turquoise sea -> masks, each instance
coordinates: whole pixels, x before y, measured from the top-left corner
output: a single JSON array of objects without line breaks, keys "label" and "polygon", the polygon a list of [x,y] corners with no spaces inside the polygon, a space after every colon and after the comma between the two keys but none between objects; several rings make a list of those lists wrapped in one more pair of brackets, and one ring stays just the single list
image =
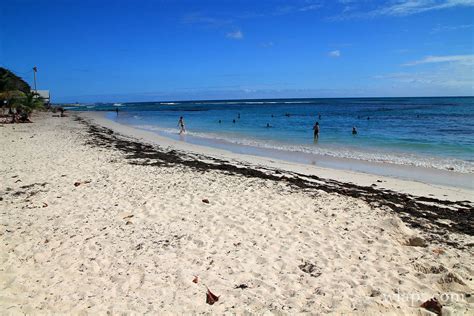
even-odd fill
[{"label": "turquoise sea", "polygon": [[[474,173],[474,97],[440,97],[435,98],[352,98],[330,99],[276,99],[254,100],[186,101],[131,103],[109,103],[91,104],[68,108],[74,110],[108,111],[107,117],[120,123],[155,132],[165,136],[210,146],[235,148],[244,146],[267,151],[274,150],[292,155],[322,155],[330,157],[349,158],[367,161],[388,162],[396,164],[420,166],[464,173]],[[184,117],[187,133],[179,137],[177,123],[180,116]],[[312,128],[316,121],[320,123],[320,138],[314,142]],[[353,126],[358,130],[357,136],[351,133]],[[114,110],[119,109],[118,115]]]}]

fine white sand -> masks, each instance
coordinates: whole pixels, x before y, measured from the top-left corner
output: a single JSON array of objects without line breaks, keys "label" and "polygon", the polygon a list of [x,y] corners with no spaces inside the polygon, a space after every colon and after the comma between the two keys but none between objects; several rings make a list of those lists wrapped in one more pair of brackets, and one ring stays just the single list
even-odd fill
[{"label": "fine white sand", "polygon": [[[438,243],[428,243],[427,247],[406,246],[407,239],[416,236],[424,237],[425,232],[407,227],[393,211],[386,207],[373,207],[362,200],[335,193],[293,188],[285,182],[233,175],[216,170],[204,172],[180,165],[162,166],[130,164],[121,151],[91,144],[86,125],[71,118],[53,118],[50,113],[33,117],[34,124],[6,125],[0,126],[0,197],[0,314],[61,313],[217,313],[284,313],[411,314],[428,314],[419,304],[435,296],[443,303],[443,314],[466,315],[474,309],[473,290],[474,259],[472,250],[473,236],[458,234],[448,236],[471,246],[461,249]],[[472,199],[472,192],[389,179],[386,185],[421,196],[424,189],[437,196],[455,199]],[[374,177],[339,171],[297,169],[325,177],[373,183]],[[221,298],[213,305],[206,304],[206,286]],[[214,154],[237,163],[238,157],[214,150]],[[255,158],[254,163],[272,167],[272,163]],[[189,152],[197,149],[187,143]],[[192,282],[196,275],[199,283]]]}]

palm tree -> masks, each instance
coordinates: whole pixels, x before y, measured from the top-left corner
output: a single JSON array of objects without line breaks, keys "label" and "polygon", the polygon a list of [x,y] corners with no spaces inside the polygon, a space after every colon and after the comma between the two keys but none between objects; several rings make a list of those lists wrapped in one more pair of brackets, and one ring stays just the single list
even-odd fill
[{"label": "palm tree", "polygon": [[[7,69],[0,67],[0,106],[6,106],[9,110],[9,114],[12,115],[12,122],[17,121],[17,114],[20,114],[20,120],[27,121],[29,116],[34,109],[42,108],[43,104],[43,100],[34,92],[32,92],[30,86],[22,79]],[[16,107],[16,115],[12,110]]]},{"label": "palm tree", "polygon": [[6,91],[0,92],[0,100],[2,100],[2,106],[5,105],[9,110],[9,115],[13,115],[13,110],[11,109],[16,108],[16,107],[19,101],[20,100],[26,97],[25,93],[19,90],[10,90]]},{"label": "palm tree", "polygon": [[12,122],[15,122],[17,120],[15,114],[11,109],[16,108],[16,112],[19,116],[19,120],[23,122],[28,121],[29,116],[33,110],[42,108],[44,104],[42,98],[34,92],[24,93],[18,90],[12,91],[7,91],[0,93],[0,99],[6,100],[9,108],[9,112],[12,116]]},{"label": "palm tree", "polygon": [[16,108],[18,113],[20,114],[20,121],[29,121],[29,117],[32,112],[37,109],[43,108],[44,104],[43,99],[37,94],[33,92],[29,92],[24,98],[19,99],[19,102]]},{"label": "palm tree", "polygon": [[33,92],[31,92],[27,94],[26,95],[21,101],[21,106],[23,110],[30,114],[33,110],[43,108],[44,104],[43,98],[42,98],[37,94]]}]

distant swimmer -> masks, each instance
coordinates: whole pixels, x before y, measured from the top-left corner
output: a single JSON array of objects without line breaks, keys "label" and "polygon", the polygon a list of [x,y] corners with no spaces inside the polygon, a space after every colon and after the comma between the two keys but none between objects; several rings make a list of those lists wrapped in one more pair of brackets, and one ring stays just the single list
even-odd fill
[{"label": "distant swimmer", "polygon": [[221,120],[217,121],[220,123],[221,123]]},{"label": "distant swimmer", "polygon": [[237,120],[233,119],[233,123],[236,123],[236,121]]},{"label": "distant swimmer", "polygon": [[313,125],[314,134],[314,138],[315,140],[319,139],[319,133],[320,131],[319,122],[316,122],[314,126]]},{"label": "distant swimmer", "polygon": [[269,128],[271,127],[269,123],[267,123],[266,127]]},{"label": "distant swimmer", "polygon": [[357,130],[355,126],[352,128],[352,135],[357,135]]},{"label": "distant swimmer", "polygon": [[178,122],[178,126],[180,129],[179,135],[180,134],[182,134],[186,132],[184,121],[183,117],[181,116]]},{"label": "distant swimmer", "polygon": [[367,120],[370,120],[370,117],[367,117]]},{"label": "distant swimmer", "polygon": [[238,119],[240,119],[240,113],[238,113]]},{"label": "distant swimmer", "polygon": [[274,116],[272,113],[271,115],[272,119]]},{"label": "distant swimmer", "polygon": [[321,119],[321,114],[318,114],[318,118]]},{"label": "distant swimmer", "polygon": [[286,113],[285,116],[290,117],[290,113]]}]

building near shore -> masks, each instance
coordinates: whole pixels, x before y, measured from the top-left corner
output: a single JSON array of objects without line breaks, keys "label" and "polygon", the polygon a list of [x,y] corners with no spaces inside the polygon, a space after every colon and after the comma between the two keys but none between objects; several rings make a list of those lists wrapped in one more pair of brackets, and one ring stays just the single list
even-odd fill
[{"label": "building near shore", "polygon": [[31,90],[35,92],[36,92],[38,96],[44,100],[45,105],[49,105],[51,100],[50,97],[50,91],[48,90],[35,90],[37,91]]}]

